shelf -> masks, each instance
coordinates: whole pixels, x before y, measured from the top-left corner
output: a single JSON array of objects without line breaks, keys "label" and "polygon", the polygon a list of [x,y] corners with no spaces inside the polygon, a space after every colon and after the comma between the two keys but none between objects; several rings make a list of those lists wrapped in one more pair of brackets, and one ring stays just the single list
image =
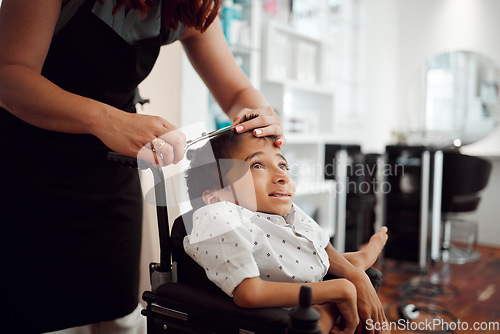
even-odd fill
[{"label": "shelf", "polygon": [[329,50],[333,46],[322,38],[313,37],[299,32],[290,26],[270,19],[265,30],[266,34],[266,39],[264,54],[264,65],[263,78],[272,83],[277,83],[290,86],[290,88],[327,95],[332,95],[333,90],[325,85],[327,81],[323,67],[330,55]]},{"label": "shelf", "polygon": [[262,50],[259,48],[254,48],[249,46],[241,45],[230,45],[230,50],[234,53],[236,53],[242,55],[246,54],[248,55],[252,53],[253,52],[259,52]]},{"label": "shelf", "polygon": [[326,44],[327,42],[325,40],[315,37],[310,36],[299,32],[292,27],[283,23],[276,21],[273,20],[269,22],[270,27],[285,33],[293,37],[304,40],[314,43],[319,44]]}]

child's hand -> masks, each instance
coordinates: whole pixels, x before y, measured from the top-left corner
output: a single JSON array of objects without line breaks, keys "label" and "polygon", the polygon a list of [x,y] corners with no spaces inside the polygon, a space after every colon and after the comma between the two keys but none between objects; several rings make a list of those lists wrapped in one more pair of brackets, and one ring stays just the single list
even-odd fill
[{"label": "child's hand", "polygon": [[[253,132],[256,137],[261,137],[275,135],[279,138],[275,142],[276,147],[280,147],[284,145],[286,141],[284,137],[280,119],[271,107],[267,106],[268,107],[262,107],[255,109],[250,109],[246,108],[241,110],[235,117],[233,124],[237,133],[242,133],[253,129]],[[244,115],[251,115],[251,114],[259,116],[246,122],[240,123]]]},{"label": "child's hand", "polygon": [[387,320],[383,306],[374,289],[367,275],[363,273],[362,278],[353,282],[356,288],[357,294],[357,304],[359,315],[363,325],[367,324],[369,319],[374,324],[379,325],[374,328],[366,330],[366,333],[373,334],[385,333],[385,331],[374,330],[377,328],[385,328],[382,324],[387,324],[388,320]]},{"label": "child's hand", "polygon": [[356,287],[352,283],[347,280],[343,279],[339,279],[330,281],[337,281],[337,283],[344,283],[345,285],[339,289],[344,292],[344,297],[335,301],[335,304],[341,314],[342,319],[341,323],[337,323],[332,330],[331,333],[338,334],[354,334],[359,324],[359,320],[357,308],[357,296]]}]

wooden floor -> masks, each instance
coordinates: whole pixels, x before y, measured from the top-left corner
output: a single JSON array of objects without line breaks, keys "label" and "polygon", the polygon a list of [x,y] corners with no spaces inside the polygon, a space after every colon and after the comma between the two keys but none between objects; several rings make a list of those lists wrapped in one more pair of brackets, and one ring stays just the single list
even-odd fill
[{"label": "wooden floor", "polygon": [[[427,274],[420,276],[413,266],[387,259],[381,269],[384,275],[383,284],[379,291],[379,296],[386,309],[386,314],[393,333],[475,333],[500,334],[500,248],[479,246],[475,249],[482,255],[479,261],[462,265],[438,263],[430,266]],[[414,320],[408,322],[400,318],[398,314],[398,305],[414,304],[420,311],[420,316]]]}]

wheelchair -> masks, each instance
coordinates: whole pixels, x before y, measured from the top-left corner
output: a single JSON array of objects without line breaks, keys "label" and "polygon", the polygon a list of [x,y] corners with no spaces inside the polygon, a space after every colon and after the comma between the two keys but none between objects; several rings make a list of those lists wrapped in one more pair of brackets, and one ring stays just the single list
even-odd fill
[{"label": "wheelchair", "polygon": [[[183,239],[192,226],[192,211],[175,219],[170,233],[166,202],[166,193],[164,177],[161,168],[156,168],[151,164],[110,152],[107,159],[128,167],[146,169],[150,169],[153,175],[155,186],[154,190],[157,213],[160,244],[160,263],[150,263],[150,271],[151,291],[145,291],[142,296],[147,305],[146,309],[142,310],[142,314],[147,317],[147,334],[175,334],[179,333],[206,334],[216,333],[221,334],[249,334],[253,333],[266,334],[317,333],[308,331],[293,331],[289,329],[291,321],[290,316],[290,311],[282,308],[268,308],[248,309],[240,307],[218,287],[208,279],[203,269],[184,252]],[[381,284],[382,273],[377,269],[373,267],[366,271],[376,291]],[[335,277],[329,276],[324,279],[330,279]]]}]

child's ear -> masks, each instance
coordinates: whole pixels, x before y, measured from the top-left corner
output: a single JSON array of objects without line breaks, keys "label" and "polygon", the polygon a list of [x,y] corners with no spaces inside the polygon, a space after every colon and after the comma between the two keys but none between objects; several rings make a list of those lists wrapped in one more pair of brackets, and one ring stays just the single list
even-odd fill
[{"label": "child's ear", "polygon": [[205,190],[202,195],[202,197],[203,201],[207,204],[213,204],[219,202],[220,202],[218,191],[210,190]]}]

